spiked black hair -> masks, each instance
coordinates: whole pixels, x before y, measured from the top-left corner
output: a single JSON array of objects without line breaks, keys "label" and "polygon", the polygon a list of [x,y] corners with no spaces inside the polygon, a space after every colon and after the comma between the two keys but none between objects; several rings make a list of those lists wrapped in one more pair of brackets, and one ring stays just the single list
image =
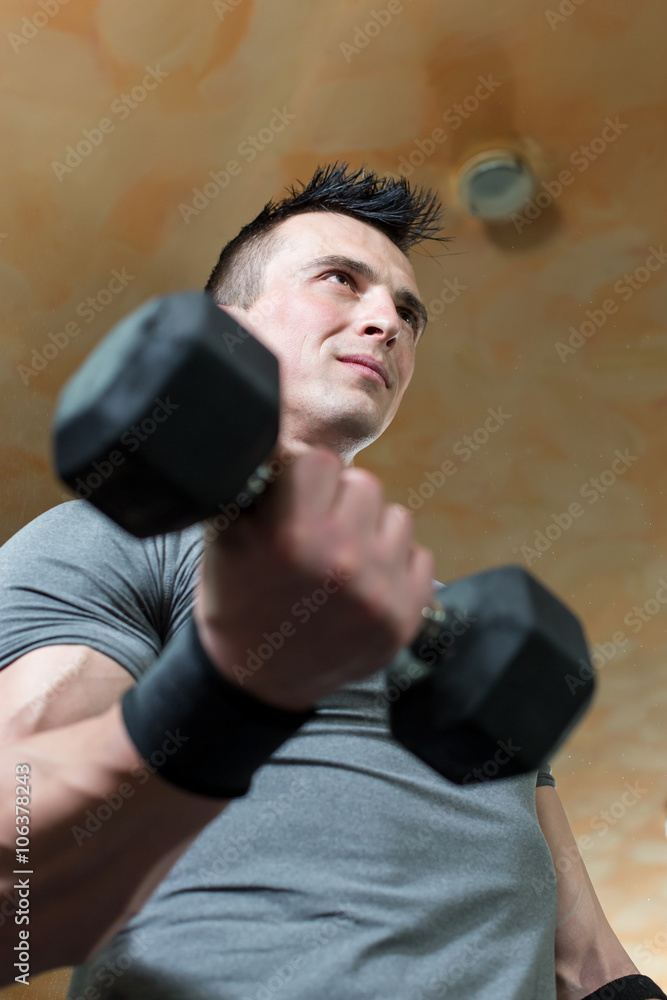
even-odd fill
[{"label": "spiked black hair", "polygon": [[414,245],[426,239],[446,242],[452,238],[438,236],[442,207],[436,194],[422,188],[412,192],[407,180],[402,176],[397,180],[379,176],[373,171],[363,167],[354,173],[347,174],[347,162],[336,162],[324,168],[318,167],[310,181],[298,192],[294,187],[288,188],[290,196],[276,203],[272,201],[224,247],[205,287],[205,291],[220,305],[235,305],[248,309],[258,300],[263,288],[266,265],[272,253],[284,243],[276,226],[289,217],[306,212],[323,211],[345,214],[371,225],[381,231],[405,254]]}]

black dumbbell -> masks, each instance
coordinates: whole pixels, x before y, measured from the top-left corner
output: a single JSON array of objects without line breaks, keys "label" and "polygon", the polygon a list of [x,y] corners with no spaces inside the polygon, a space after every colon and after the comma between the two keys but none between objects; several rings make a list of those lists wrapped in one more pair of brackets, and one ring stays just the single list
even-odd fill
[{"label": "black dumbbell", "polygon": [[79,498],[87,499],[126,530],[140,539],[180,529],[213,517],[235,500],[245,485],[252,496],[258,489],[247,482],[276,445],[279,425],[279,379],[277,358],[203,293],[191,292],[152,299],[118,324],[93,351],[64,387],[57,402],[53,431],[55,467],[59,475]]},{"label": "black dumbbell", "polygon": [[[64,387],[58,399],[53,427],[54,464],[60,478],[81,498],[86,499],[130,533],[141,538],[178,530],[214,517],[241,499],[256,497],[271,479],[265,468],[277,441],[279,422],[279,369],[276,357],[203,292],[185,292],[153,299],[125,319],[98,345]],[[438,588],[433,607],[424,611],[424,623],[412,646],[401,651],[386,671],[386,686],[391,730],[394,737],[446,778],[460,784],[527,773],[547,762],[588,708],[595,686],[585,635],[577,618],[549,591],[519,566],[504,566]],[[585,680],[567,684],[574,674]]]},{"label": "black dumbbell", "polygon": [[476,574],[436,588],[436,600],[441,610],[424,609],[429,619],[408,651],[402,650],[387,670],[385,695],[391,699],[390,728],[395,738],[436,770],[460,785],[535,771],[557,751],[587,709],[595,686],[585,637],[578,619],[559,599],[520,566],[508,565]]}]

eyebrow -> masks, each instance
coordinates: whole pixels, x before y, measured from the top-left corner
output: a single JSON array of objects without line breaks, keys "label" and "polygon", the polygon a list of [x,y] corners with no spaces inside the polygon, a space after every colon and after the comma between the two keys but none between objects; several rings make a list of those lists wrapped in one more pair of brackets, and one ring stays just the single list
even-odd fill
[{"label": "eyebrow", "polygon": [[[359,275],[371,283],[381,284],[381,277],[378,271],[365,261],[343,255],[329,255],[311,260],[302,270],[309,270],[319,268],[323,266],[340,267],[346,268]],[[397,290],[396,294],[399,304],[408,306],[414,310],[422,321],[422,325],[419,336],[423,334],[428,321],[428,314],[424,305],[416,295],[407,287],[402,287]]]}]

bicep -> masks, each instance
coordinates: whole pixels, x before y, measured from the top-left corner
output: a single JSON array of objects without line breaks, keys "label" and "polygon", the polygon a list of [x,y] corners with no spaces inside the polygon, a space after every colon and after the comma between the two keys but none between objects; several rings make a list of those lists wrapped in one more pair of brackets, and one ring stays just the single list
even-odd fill
[{"label": "bicep", "polygon": [[26,525],[0,547],[0,745],[103,714],[153,664],[168,636],[173,597],[162,581],[171,568],[163,541],[144,542],[129,535],[94,508],[79,500],[53,507]]},{"label": "bicep", "polygon": [[36,648],[24,654],[0,670],[0,746],[39,732],[71,724],[106,711],[125,691],[136,683],[129,671],[109,656],[86,645],[58,644]]}]

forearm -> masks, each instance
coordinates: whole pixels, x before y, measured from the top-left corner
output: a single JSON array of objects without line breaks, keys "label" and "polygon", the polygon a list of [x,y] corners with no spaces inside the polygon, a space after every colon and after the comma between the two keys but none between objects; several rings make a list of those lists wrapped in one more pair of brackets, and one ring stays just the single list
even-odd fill
[{"label": "forearm", "polygon": [[[13,885],[24,876],[11,874],[22,866],[33,872],[29,877],[29,922],[19,925],[29,931],[31,975],[59,966],[79,964],[126,923],[141,906],[198,833],[228,805],[227,800],[207,798],[181,790],[148,770],[126,732],[119,701],[104,713],[67,727],[40,733],[0,749],[0,886],[4,931],[0,938],[0,987],[14,978],[15,945],[19,943],[19,927],[13,920],[18,898]],[[17,821],[15,767],[26,762],[29,766],[29,865],[16,864]],[[113,810],[104,796],[115,804]]]},{"label": "forearm", "polygon": [[613,931],[603,911],[580,854],[571,850],[566,853],[562,851],[553,858],[559,886],[556,936],[557,943],[556,956],[557,994],[558,1000],[578,1000],[601,986],[618,978],[639,972]]},{"label": "forearm", "polygon": [[565,812],[555,789],[549,786],[542,786],[536,790],[536,809],[539,822],[552,856],[557,882],[557,916],[555,940],[555,956],[557,995],[558,1000],[580,1000],[601,986],[618,978],[639,972],[613,931],[603,911],[579,851]]}]

